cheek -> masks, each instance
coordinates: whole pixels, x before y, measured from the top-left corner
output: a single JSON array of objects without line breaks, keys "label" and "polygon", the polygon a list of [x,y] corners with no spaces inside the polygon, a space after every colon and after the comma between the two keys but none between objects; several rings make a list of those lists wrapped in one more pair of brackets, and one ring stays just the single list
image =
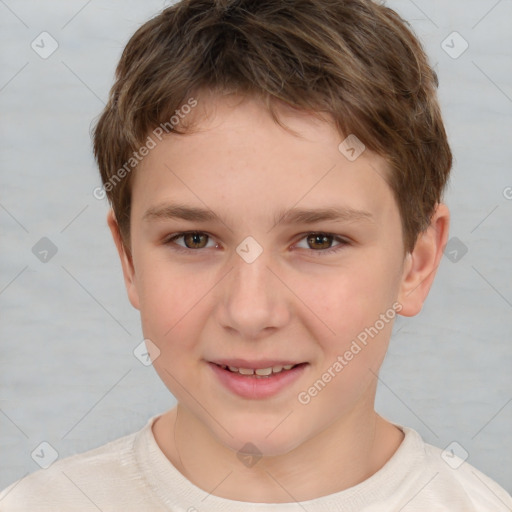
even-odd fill
[{"label": "cheek", "polygon": [[[323,355],[318,371],[322,372],[330,368],[336,375],[336,384],[331,388],[346,388],[349,383],[361,382],[362,386],[375,376],[368,369],[376,373],[385,355],[391,333],[396,311],[394,307],[397,289],[397,281],[390,269],[390,262],[383,256],[365,264],[363,258],[359,259],[359,264],[338,272],[333,272],[329,279],[322,279],[323,287],[318,286],[309,288],[308,303],[321,321],[316,320],[311,325],[314,330],[314,335],[322,349]],[[340,355],[343,359],[341,372],[339,365],[333,368]],[[302,288],[302,293],[306,293],[306,289]]]},{"label": "cheek", "polygon": [[152,340],[159,347],[162,352],[174,351],[185,348],[192,338],[186,330],[192,328],[190,320],[194,319],[194,324],[201,325],[201,299],[212,285],[204,281],[204,276],[181,270],[179,266],[173,266],[167,261],[154,257],[141,262],[144,266],[143,278],[138,283],[140,302],[141,319],[144,336]]},{"label": "cheek", "polygon": [[298,288],[300,297],[305,297],[304,301],[318,316],[336,335],[353,336],[360,330],[377,320],[380,314],[385,312],[394,302],[396,284],[390,280],[389,273],[380,270],[376,264],[355,266],[345,269],[335,270],[328,275],[320,277],[315,281],[308,281]]},{"label": "cheek", "polygon": [[153,367],[171,393],[179,400],[186,403],[188,397],[184,391],[181,383],[188,382],[197,369],[197,362],[202,356],[196,341],[199,336],[198,328],[203,322],[200,298],[206,292],[192,279],[185,279],[182,275],[159,272],[158,267],[154,266],[151,271],[146,273],[146,279],[142,288],[141,315],[141,321],[144,337],[149,339],[158,347],[159,355],[153,362]]},{"label": "cheek", "polygon": [[[391,306],[387,308],[384,302],[374,295],[350,295],[340,293],[330,298],[334,301],[338,301],[338,311],[331,314],[327,321],[337,334],[328,333],[316,338],[321,350],[317,364],[309,382],[298,399],[301,404],[307,403],[312,417],[326,415],[333,419],[340,414],[346,414],[369,389],[376,384],[376,377],[386,354],[396,312]],[[327,405],[329,412],[325,411]]]}]

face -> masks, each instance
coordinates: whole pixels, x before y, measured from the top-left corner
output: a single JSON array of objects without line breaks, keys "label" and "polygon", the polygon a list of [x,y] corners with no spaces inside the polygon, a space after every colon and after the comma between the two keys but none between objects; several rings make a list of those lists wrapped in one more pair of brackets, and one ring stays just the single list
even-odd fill
[{"label": "face", "polygon": [[[281,118],[296,134],[283,130],[256,99],[200,98],[195,115],[202,116],[196,130],[184,136],[172,135],[157,144],[145,158],[134,175],[131,220],[131,262],[123,261],[130,302],[140,310],[144,335],[161,351],[152,364],[177,401],[221,443],[236,450],[249,441],[265,454],[284,454],[361,408],[372,408],[376,376],[387,349],[395,314],[406,301],[404,289],[411,263],[404,256],[400,216],[392,192],[383,177],[387,171],[383,160],[367,150],[352,162],[337,148],[343,139],[331,124],[302,113],[281,110]],[[217,365],[260,370],[287,364],[300,365],[269,376],[240,375]]]}]

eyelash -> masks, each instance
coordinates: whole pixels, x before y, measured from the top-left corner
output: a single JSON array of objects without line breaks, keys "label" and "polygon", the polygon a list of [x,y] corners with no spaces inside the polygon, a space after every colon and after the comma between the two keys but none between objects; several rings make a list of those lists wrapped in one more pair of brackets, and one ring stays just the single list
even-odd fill
[{"label": "eyelash", "polygon": [[[322,232],[310,232],[303,234],[302,238],[299,239],[297,243],[312,235],[321,236],[332,237],[334,241],[339,242],[339,244],[331,248],[314,250],[315,249],[307,249],[316,256],[329,255],[337,252],[343,249],[345,246],[350,245],[350,242],[346,239],[330,233]],[[189,234],[194,234],[205,235],[210,239],[214,238],[206,232],[198,231],[188,231],[176,233],[168,237],[163,241],[164,245],[174,245],[173,250],[180,253],[187,253],[189,254],[195,252],[199,253],[204,248],[194,249],[183,247],[173,243],[175,241]]]}]

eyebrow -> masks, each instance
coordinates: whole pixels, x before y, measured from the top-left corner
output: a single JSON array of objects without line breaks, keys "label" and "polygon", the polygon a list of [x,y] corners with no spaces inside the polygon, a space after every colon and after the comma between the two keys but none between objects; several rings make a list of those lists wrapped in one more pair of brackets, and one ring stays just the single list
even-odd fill
[{"label": "eyebrow", "polygon": [[[280,225],[303,224],[311,224],[323,221],[336,221],[340,222],[367,221],[374,222],[373,216],[370,212],[343,207],[335,206],[311,209],[297,208],[283,209],[274,216],[274,226]],[[195,222],[209,222],[224,223],[224,221],[215,213],[212,210],[180,204],[173,204],[167,203],[160,205],[151,207],[143,214],[143,221],[152,221],[159,220],[178,219]]]}]

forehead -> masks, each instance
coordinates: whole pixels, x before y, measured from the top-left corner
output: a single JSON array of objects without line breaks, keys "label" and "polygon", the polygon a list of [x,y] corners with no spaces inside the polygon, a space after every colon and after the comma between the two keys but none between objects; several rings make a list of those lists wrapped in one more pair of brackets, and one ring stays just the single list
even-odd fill
[{"label": "forehead", "polygon": [[167,200],[187,197],[187,202],[204,207],[207,201],[215,197],[215,206],[225,211],[242,207],[245,212],[264,210],[273,215],[296,203],[318,208],[324,203],[339,202],[341,206],[355,210],[371,210],[378,215],[380,209],[389,207],[391,191],[385,179],[387,168],[384,160],[367,149],[353,162],[338,148],[345,137],[340,135],[329,117],[321,119],[314,115],[283,106],[278,107],[279,118],[289,130],[283,128],[273,119],[264,103],[256,98],[236,96],[219,96],[205,95],[197,97],[197,105],[182,121],[191,128],[185,135],[171,134],[160,140],[139,165],[132,184],[134,207],[147,209]]}]

